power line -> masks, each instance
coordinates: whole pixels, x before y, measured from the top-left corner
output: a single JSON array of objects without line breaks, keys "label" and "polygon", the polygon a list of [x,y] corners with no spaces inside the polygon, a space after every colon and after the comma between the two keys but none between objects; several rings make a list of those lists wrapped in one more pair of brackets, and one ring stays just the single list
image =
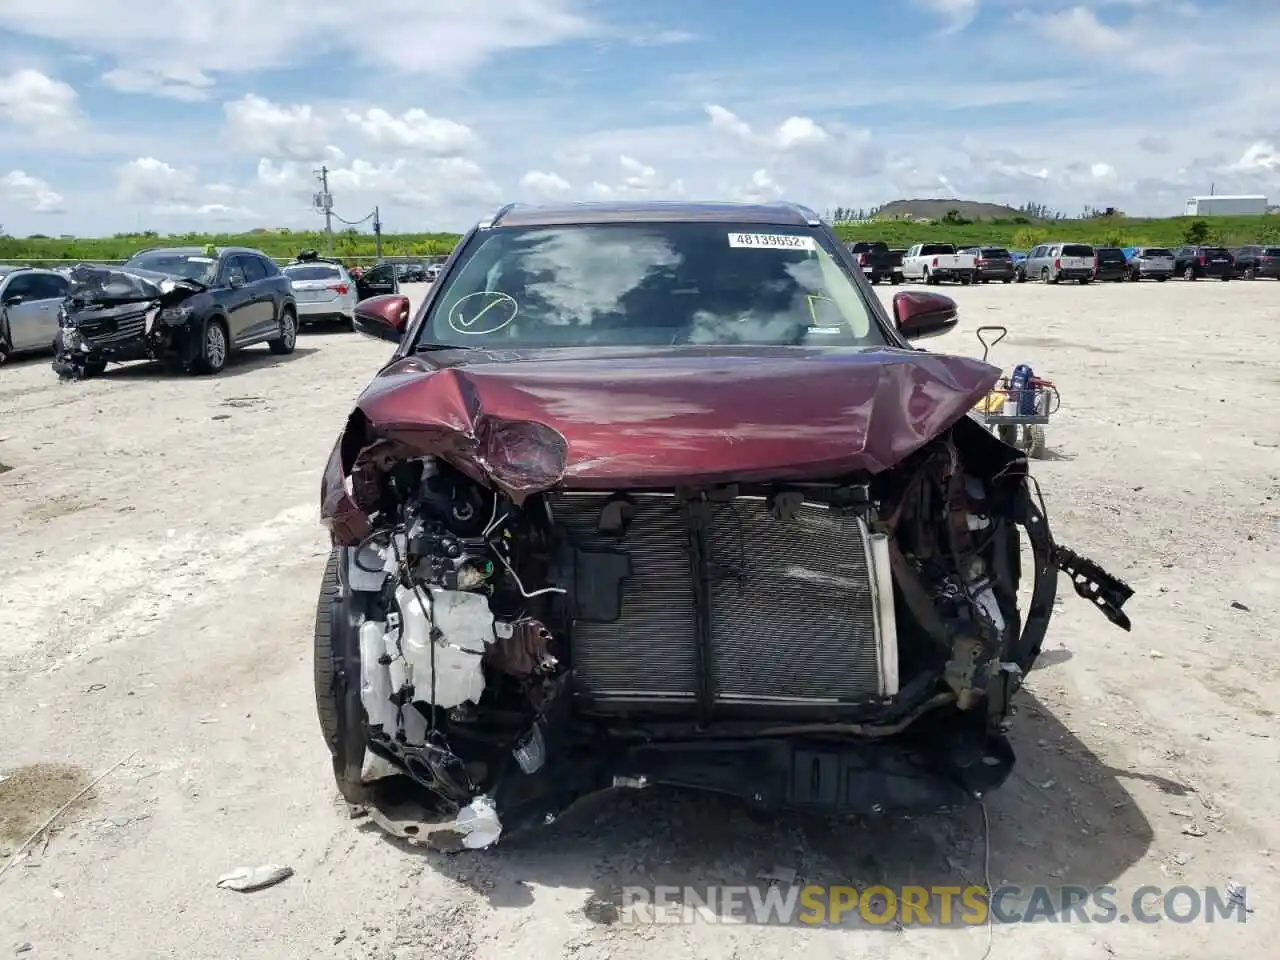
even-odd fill
[{"label": "power line", "polygon": [[339,215],[335,213],[331,213],[333,217],[342,223],[351,226],[357,226],[367,221],[376,216],[376,209],[360,219],[353,221],[344,219]]}]

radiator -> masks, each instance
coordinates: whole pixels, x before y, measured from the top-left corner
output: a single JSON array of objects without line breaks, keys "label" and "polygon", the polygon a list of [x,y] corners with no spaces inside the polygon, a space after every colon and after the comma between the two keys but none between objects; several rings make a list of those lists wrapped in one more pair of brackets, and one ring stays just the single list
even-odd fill
[{"label": "radiator", "polygon": [[[860,702],[888,694],[880,614],[867,528],[861,517],[833,512],[823,504],[803,503],[792,519],[775,519],[763,497],[744,497],[712,505],[701,538],[701,549],[713,574],[708,592],[710,690],[716,703],[821,704]],[[560,492],[549,498],[554,519],[582,550],[620,550],[630,556],[632,576],[623,581],[620,618],[613,623],[576,622],[571,630],[572,656],[578,691],[598,702],[697,702],[700,686],[698,617],[689,529],[682,503],[671,494],[631,494],[634,512],[622,541],[599,531],[599,519],[609,494]],[[896,666],[896,645],[889,660]]]}]

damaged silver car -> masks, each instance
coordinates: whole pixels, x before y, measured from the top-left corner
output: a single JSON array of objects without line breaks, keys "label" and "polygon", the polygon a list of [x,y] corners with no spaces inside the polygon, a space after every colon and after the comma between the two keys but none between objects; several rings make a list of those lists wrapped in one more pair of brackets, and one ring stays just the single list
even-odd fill
[{"label": "damaged silver car", "polygon": [[1124,630],[1130,587],[1055,541],[1025,458],[968,416],[1000,376],[985,362],[911,347],[956,325],[955,302],[934,293],[902,291],[887,313],[834,233],[812,212],[791,204],[586,205],[506,208],[465,236],[411,323],[406,297],[380,296],[358,306],[356,328],[400,345],[357,402],[325,468],[320,505],[334,544],[321,589],[315,632],[316,703],[338,786],[347,801],[398,834],[456,847],[486,847],[513,830],[554,820],[578,798],[601,789],[663,784],[729,794],[754,807],[834,814],[936,810],[968,802],[1001,785],[1015,762],[1005,730],[1011,698],[1040,653],[1062,571],[1080,595]]}]

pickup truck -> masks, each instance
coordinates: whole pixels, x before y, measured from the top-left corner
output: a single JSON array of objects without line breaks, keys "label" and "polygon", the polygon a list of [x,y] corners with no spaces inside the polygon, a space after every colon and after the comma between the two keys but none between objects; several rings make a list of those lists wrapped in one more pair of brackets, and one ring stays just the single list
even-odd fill
[{"label": "pickup truck", "polygon": [[920,280],[928,284],[936,284],[946,280],[955,280],[964,285],[972,284],[976,271],[976,257],[971,254],[959,254],[954,244],[924,243],[914,245],[908,249],[903,261],[903,277],[909,280]]},{"label": "pickup truck", "polygon": [[891,251],[884,242],[874,241],[861,241],[848,244],[849,252],[857,261],[864,274],[873,285],[886,279],[895,285],[902,282],[902,254]]}]

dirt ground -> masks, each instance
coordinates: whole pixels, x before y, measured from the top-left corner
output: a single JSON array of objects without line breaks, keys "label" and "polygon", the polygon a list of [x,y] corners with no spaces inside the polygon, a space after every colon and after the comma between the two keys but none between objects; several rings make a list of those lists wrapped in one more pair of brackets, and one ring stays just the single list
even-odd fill
[{"label": "dirt ground", "polygon": [[[780,865],[808,883],[983,883],[982,813],[840,825],[802,820],[763,824],[726,801],[649,791],[593,798],[547,829],[513,837],[489,851],[450,857],[403,848],[339,809],[313,709],[310,657],[312,618],[327,543],[316,516],[320,469],[351,402],[390,347],[346,333],[304,333],[295,355],[279,359],[256,347],[215,378],[168,376],[148,365],[117,369],[95,382],[59,384],[45,358],[0,369],[0,557],[0,777],[1,854],[110,765],[131,755],[0,878],[0,956],[243,958],[309,957],[480,960],[542,956],[579,960],[984,957],[987,929],[813,929],[755,924],[651,925],[615,922],[607,906],[622,885],[745,883]],[[1017,775],[988,801],[992,883],[1114,885],[1120,903],[1141,885],[1248,886],[1248,923],[996,924],[992,958],[1240,958],[1273,955],[1280,890],[1280,731],[1273,711],[1280,694],[1280,282],[948,288],[961,304],[962,328],[928,347],[973,354],[977,325],[1001,322],[1013,331],[993,357],[1007,367],[1024,360],[1059,384],[1064,405],[1048,431],[1050,458],[1036,464],[1058,538],[1132,583],[1132,634],[1115,630],[1065,583],[1046,651],[1019,701]],[[238,866],[288,864],[297,873],[277,887],[247,895],[215,888],[216,878]]]}]

